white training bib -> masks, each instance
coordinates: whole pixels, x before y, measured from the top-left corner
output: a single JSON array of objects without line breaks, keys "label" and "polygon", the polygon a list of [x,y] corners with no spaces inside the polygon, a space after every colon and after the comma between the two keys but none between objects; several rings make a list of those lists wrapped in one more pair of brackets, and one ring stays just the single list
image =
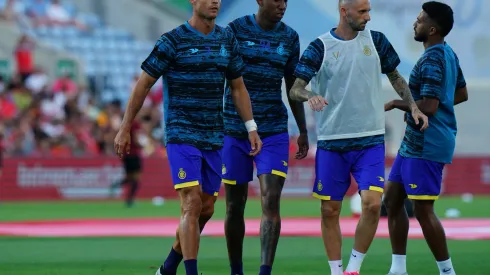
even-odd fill
[{"label": "white training bib", "polygon": [[317,135],[319,140],[331,140],[364,137],[385,134],[385,126],[384,104],[382,95],[381,72],[380,60],[369,30],[358,32],[357,38],[347,41],[339,40],[329,32],[319,37],[324,45],[324,54],[323,63],[318,73],[311,81],[312,91],[324,97],[329,103],[322,112],[315,113]]}]

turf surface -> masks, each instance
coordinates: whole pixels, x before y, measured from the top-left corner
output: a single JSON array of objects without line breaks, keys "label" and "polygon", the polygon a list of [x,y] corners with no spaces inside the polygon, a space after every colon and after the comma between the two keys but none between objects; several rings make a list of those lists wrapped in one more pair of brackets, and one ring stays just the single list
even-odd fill
[{"label": "turf surface", "polygon": [[[0,237],[0,275],[133,275],[154,274],[156,268],[168,254],[173,238],[22,238]],[[95,218],[158,217],[174,217],[178,210],[178,202],[168,200],[163,206],[157,207],[148,202],[139,202],[134,208],[127,209],[119,202],[51,202],[5,203],[0,204],[0,221]],[[330,274],[321,239],[305,237],[281,237],[274,267],[274,275],[287,274],[303,275]],[[458,275],[489,274],[490,262],[482,260],[482,255],[487,255],[490,250],[490,241],[449,241],[453,261]],[[229,271],[225,241],[223,237],[216,238],[202,237],[199,259],[200,272],[204,275],[228,275]],[[426,275],[438,274],[438,270],[430,252],[423,240],[410,240],[408,251],[408,267],[411,275]],[[376,239],[363,264],[362,275],[383,275],[387,273],[391,260],[390,245],[388,239]],[[460,210],[463,217],[489,217],[490,199],[482,197],[476,199],[471,203],[465,203],[459,198],[446,198],[438,202],[437,212],[442,215],[450,208],[456,208]],[[312,199],[304,200],[283,200],[282,211],[284,217],[317,217],[319,212],[319,202]],[[251,237],[246,239],[244,253],[244,265],[246,274],[258,274],[260,250],[260,239]],[[248,202],[246,217],[255,218],[260,217],[260,204],[256,199]],[[344,242],[344,264],[346,264],[352,247],[352,239],[346,238]],[[221,199],[216,206],[215,219],[222,219],[224,215],[224,203]],[[347,203],[343,210],[343,215],[349,215],[349,208]],[[185,274],[184,270],[180,269],[179,274]]]}]

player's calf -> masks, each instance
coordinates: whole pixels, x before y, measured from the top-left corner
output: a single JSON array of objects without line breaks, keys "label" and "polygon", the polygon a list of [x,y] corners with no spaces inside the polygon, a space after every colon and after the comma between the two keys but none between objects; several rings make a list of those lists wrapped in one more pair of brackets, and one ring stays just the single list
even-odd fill
[{"label": "player's calf", "polygon": [[267,275],[271,274],[272,267],[280,235],[281,228],[280,207],[280,200],[285,178],[277,175],[267,174],[263,174],[259,176],[261,191],[262,215],[260,232],[261,240],[261,266],[259,275]]},{"label": "player's calf", "polygon": [[388,181],[385,187],[385,192],[383,202],[387,211],[389,232],[392,249],[392,262],[389,274],[398,275],[403,275],[407,273],[406,262],[406,251],[409,227],[409,221],[405,206],[405,200],[407,196],[403,184]]},{"label": "player's calf", "polygon": [[434,211],[434,200],[414,200],[414,209],[415,215],[422,229],[425,239],[435,258],[441,274],[448,274],[450,275],[455,274],[449,254],[446,239],[445,231]]},{"label": "player's calf", "polygon": [[381,208],[382,193],[377,191],[367,190],[361,190],[362,208],[362,213],[356,230],[354,247],[352,251],[349,263],[346,269],[346,272],[359,272],[364,258],[374,238],[378,226]]},{"label": "player's calf", "polygon": [[[178,266],[179,266],[183,258],[181,244],[179,234],[179,227],[176,232],[176,239],[168,256],[164,263],[160,268],[160,274],[157,273],[157,275],[172,275],[176,274]],[[206,224],[212,217],[214,213],[214,206],[216,201],[216,197],[205,193],[202,193],[201,197],[202,205],[201,213],[199,217],[199,232],[202,232]],[[198,247],[199,249],[199,242]]]},{"label": "player's calf", "polygon": [[343,269],[342,258],[341,253],[342,239],[340,227],[340,221],[339,221],[342,204],[342,201],[337,201],[321,200],[321,223],[322,235],[325,249],[328,257],[332,275],[342,275]]},{"label": "player's calf", "polygon": [[242,255],[243,251],[243,242],[245,234],[245,227],[244,214],[248,193],[248,183],[246,184],[231,185],[225,184],[226,196],[226,207],[225,230],[225,234],[227,242],[228,253],[230,264],[231,274],[236,275],[242,275],[243,273]]},{"label": "player's calf", "polygon": [[199,218],[202,210],[201,189],[200,185],[181,189],[179,191],[181,203],[181,221],[179,225],[179,239],[181,243],[183,257],[187,275],[197,275],[197,259],[199,239],[200,238],[199,229]]}]

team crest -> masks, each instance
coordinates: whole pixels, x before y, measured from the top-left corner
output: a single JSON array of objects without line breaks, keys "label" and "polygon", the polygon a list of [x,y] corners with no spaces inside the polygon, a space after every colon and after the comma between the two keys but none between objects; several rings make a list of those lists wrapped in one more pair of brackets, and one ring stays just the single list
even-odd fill
[{"label": "team crest", "polygon": [[323,187],[322,182],[321,184],[321,180],[319,180],[317,184],[317,187],[318,191],[322,191]]},{"label": "team crest", "polygon": [[283,55],[285,54],[284,43],[281,42],[276,51],[278,53],[276,54]]},{"label": "team crest", "polygon": [[370,47],[366,45],[367,46],[364,46],[363,52],[366,56],[370,56],[372,53]]},{"label": "team crest", "polygon": [[228,56],[228,53],[226,49],[224,44],[221,44],[221,48],[219,54],[221,55],[219,56],[226,57]]},{"label": "team crest", "polygon": [[226,166],[223,164],[222,167],[222,175],[225,175],[227,172]]},{"label": "team crest", "polygon": [[182,180],[186,178],[186,173],[183,168],[180,168],[178,174],[178,178]]}]

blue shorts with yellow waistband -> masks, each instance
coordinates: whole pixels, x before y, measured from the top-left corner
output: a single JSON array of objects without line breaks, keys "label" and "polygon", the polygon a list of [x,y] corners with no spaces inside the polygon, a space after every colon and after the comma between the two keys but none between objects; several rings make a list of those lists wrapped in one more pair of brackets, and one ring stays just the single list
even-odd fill
[{"label": "blue shorts with yellow waistband", "polygon": [[248,139],[241,139],[229,136],[225,136],[222,154],[223,159],[222,176],[222,183],[233,185],[249,183],[253,180],[253,162],[255,161],[257,172],[257,176],[264,174],[269,174],[276,175],[280,177],[286,178],[288,170],[289,146],[289,137],[288,133],[282,133],[266,137],[262,139],[263,145],[261,152],[254,157],[250,156],[251,146]]},{"label": "blue shorts with yellow waistband", "polygon": [[389,177],[388,176],[389,181],[396,183],[403,184],[406,192],[409,199],[416,200],[438,200],[441,190],[443,171],[445,164],[443,163],[417,158],[404,157],[398,154],[393,164]]},{"label": "blue shorts with yellow waistband", "polygon": [[202,190],[203,192],[213,196],[218,196],[221,185],[221,173],[220,175],[222,164],[221,153],[221,149],[217,150],[202,150],[190,145],[184,144],[167,144],[167,153],[174,186],[176,190],[188,187],[201,185]]},{"label": "blue shorts with yellow waistband", "polygon": [[313,189],[313,196],[319,199],[323,200],[342,201],[351,184],[351,174],[357,182],[359,191],[368,190],[380,192],[382,193],[384,189],[385,155],[385,148],[384,143],[360,150],[356,150],[344,152],[332,151],[322,149],[318,149],[316,155],[316,177]]}]

